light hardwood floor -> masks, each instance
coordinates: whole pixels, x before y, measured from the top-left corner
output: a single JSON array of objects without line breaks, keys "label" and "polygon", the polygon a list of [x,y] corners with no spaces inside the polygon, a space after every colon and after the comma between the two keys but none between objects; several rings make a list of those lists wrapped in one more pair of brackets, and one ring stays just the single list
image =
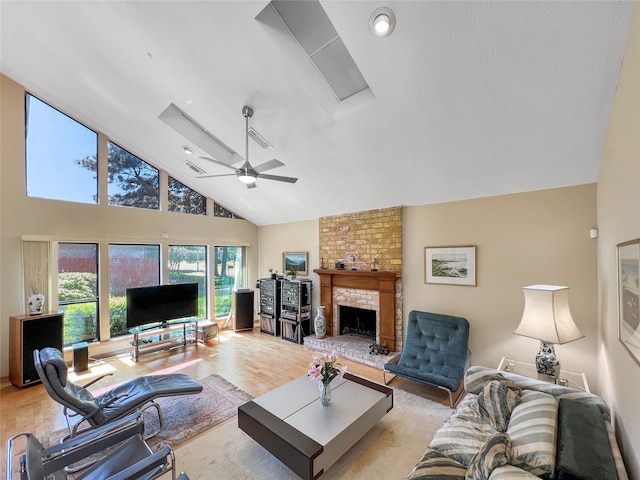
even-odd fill
[{"label": "light hardwood floor", "polygon": [[[229,330],[222,332],[220,342],[215,340],[209,345],[192,346],[142,356],[137,363],[133,362],[128,354],[111,357],[90,364],[91,370],[77,377],[72,374],[70,378],[74,383],[85,384],[97,375],[108,371],[114,373],[89,389],[94,390],[120,383],[137,376],[170,372],[183,372],[197,379],[216,373],[253,396],[258,396],[302,375],[306,374],[309,364],[318,351],[261,333],[257,330],[235,333]],[[5,377],[0,384],[0,436],[2,455],[4,460],[7,439],[20,432],[33,432],[38,438],[66,426],[62,413],[62,407],[50,398],[41,384],[21,389],[13,386]],[[448,397],[446,393],[434,387],[403,379],[396,379],[390,386],[413,393],[448,406]],[[381,370],[348,360],[339,359],[340,363],[347,365],[349,372],[383,383],[383,376]]]}]

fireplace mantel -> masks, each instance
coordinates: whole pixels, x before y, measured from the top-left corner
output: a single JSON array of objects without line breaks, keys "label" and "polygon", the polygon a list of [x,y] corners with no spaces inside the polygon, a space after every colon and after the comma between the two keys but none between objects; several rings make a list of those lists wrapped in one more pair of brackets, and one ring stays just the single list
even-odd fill
[{"label": "fireplace mantel", "polygon": [[389,347],[390,351],[395,351],[396,346],[395,331],[395,313],[396,279],[401,275],[396,272],[388,271],[347,270],[325,269],[313,269],[320,278],[320,305],[325,305],[325,316],[327,320],[327,335],[333,336],[333,288],[337,287],[378,291],[380,296],[380,320],[379,331],[380,343],[386,342]]}]

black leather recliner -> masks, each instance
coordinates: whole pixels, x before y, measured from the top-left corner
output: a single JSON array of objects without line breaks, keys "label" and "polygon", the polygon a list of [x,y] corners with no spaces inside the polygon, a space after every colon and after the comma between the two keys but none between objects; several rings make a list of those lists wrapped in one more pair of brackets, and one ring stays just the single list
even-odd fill
[{"label": "black leather recliner", "polygon": [[[34,364],[40,378],[51,398],[62,405],[70,434],[64,438],[74,437],[81,431],[92,428],[96,428],[123,417],[134,411],[154,407],[157,411],[161,431],[163,424],[161,408],[154,400],[159,397],[201,393],[203,387],[187,375],[182,373],[142,376],[125,382],[96,397],[86,388],[109,374],[103,375],[83,386],[77,385],[67,380],[67,365],[60,350],[50,347],[40,350],[34,350]],[[77,416],[82,417],[74,423],[71,418]],[[148,438],[159,432],[153,432]]]},{"label": "black leather recliner", "polygon": [[[12,478],[14,452],[16,441],[22,437],[26,439],[25,453],[19,457],[20,478],[26,480],[39,480],[46,479],[65,480],[69,478],[65,468],[94,456],[98,457],[90,466],[79,474],[74,476],[74,480],[152,480],[171,472],[171,478],[176,479],[175,461],[173,451],[169,446],[165,446],[154,453],[143,438],[144,420],[141,412],[137,412],[102,427],[92,430],[60,444],[46,448],[30,433],[21,433],[10,438],[7,442],[7,478]],[[178,479],[189,479],[183,472]]]}]

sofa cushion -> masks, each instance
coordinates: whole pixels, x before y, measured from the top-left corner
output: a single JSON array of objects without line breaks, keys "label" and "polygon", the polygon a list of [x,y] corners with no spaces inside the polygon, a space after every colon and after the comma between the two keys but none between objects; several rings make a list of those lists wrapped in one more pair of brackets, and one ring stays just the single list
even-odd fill
[{"label": "sofa cushion", "polygon": [[480,450],[472,459],[469,465],[466,475],[466,480],[488,480],[493,470],[498,467],[506,465],[510,462],[511,448],[511,439],[506,433],[499,433],[489,438],[482,446]]},{"label": "sofa cushion", "polygon": [[559,427],[556,475],[557,480],[584,480],[613,479],[617,478],[615,462],[610,447],[608,434],[604,418],[597,407],[577,400],[563,398],[559,400],[558,423]]},{"label": "sofa cushion", "polygon": [[465,480],[466,467],[453,459],[446,456],[432,449],[428,449],[407,478],[409,480]]},{"label": "sofa cushion", "polygon": [[497,430],[505,433],[512,411],[520,401],[520,390],[514,390],[496,380],[493,380],[486,384],[478,396],[479,411],[483,419],[488,422]]},{"label": "sofa cushion", "polygon": [[511,465],[507,465],[496,468],[490,475],[489,480],[538,480],[540,478],[520,468]]},{"label": "sofa cushion", "polygon": [[529,390],[523,390],[520,397],[520,404],[513,409],[507,431],[512,441],[512,457],[511,464],[528,471],[537,476],[548,478],[552,476],[555,469],[558,401],[554,396],[545,393]]},{"label": "sofa cushion", "polygon": [[441,453],[454,459],[467,467],[474,456],[488,438],[500,432],[482,419],[476,395],[468,394],[458,406],[455,412],[436,433],[429,446]]}]

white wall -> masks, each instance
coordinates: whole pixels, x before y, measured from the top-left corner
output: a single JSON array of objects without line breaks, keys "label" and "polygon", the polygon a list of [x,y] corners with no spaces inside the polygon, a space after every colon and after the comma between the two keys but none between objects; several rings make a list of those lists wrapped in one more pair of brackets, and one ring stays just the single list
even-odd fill
[{"label": "white wall", "polygon": [[[161,244],[247,245],[248,261],[248,287],[258,278],[258,227],[244,220],[237,220],[128,208],[81,204],[32,198],[27,198],[25,192],[24,145],[24,88],[6,77],[1,77],[0,169],[0,376],[8,376],[8,344],[9,316],[26,313],[23,291],[21,242],[24,235],[50,240],[100,242],[103,248],[110,242],[145,242]],[[163,234],[168,235],[168,239],[162,239]]]},{"label": "white wall", "polygon": [[640,362],[635,360],[618,339],[616,245],[622,242],[639,238],[640,232],[640,8],[636,5],[620,76],[598,183],[598,224],[600,231],[598,251],[599,347],[599,370],[602,381],[601,393],[612,409],[614,416],[616,432],[631,478],[640,480],[640,414],[638,410],[638,400],[640,396]]}]

